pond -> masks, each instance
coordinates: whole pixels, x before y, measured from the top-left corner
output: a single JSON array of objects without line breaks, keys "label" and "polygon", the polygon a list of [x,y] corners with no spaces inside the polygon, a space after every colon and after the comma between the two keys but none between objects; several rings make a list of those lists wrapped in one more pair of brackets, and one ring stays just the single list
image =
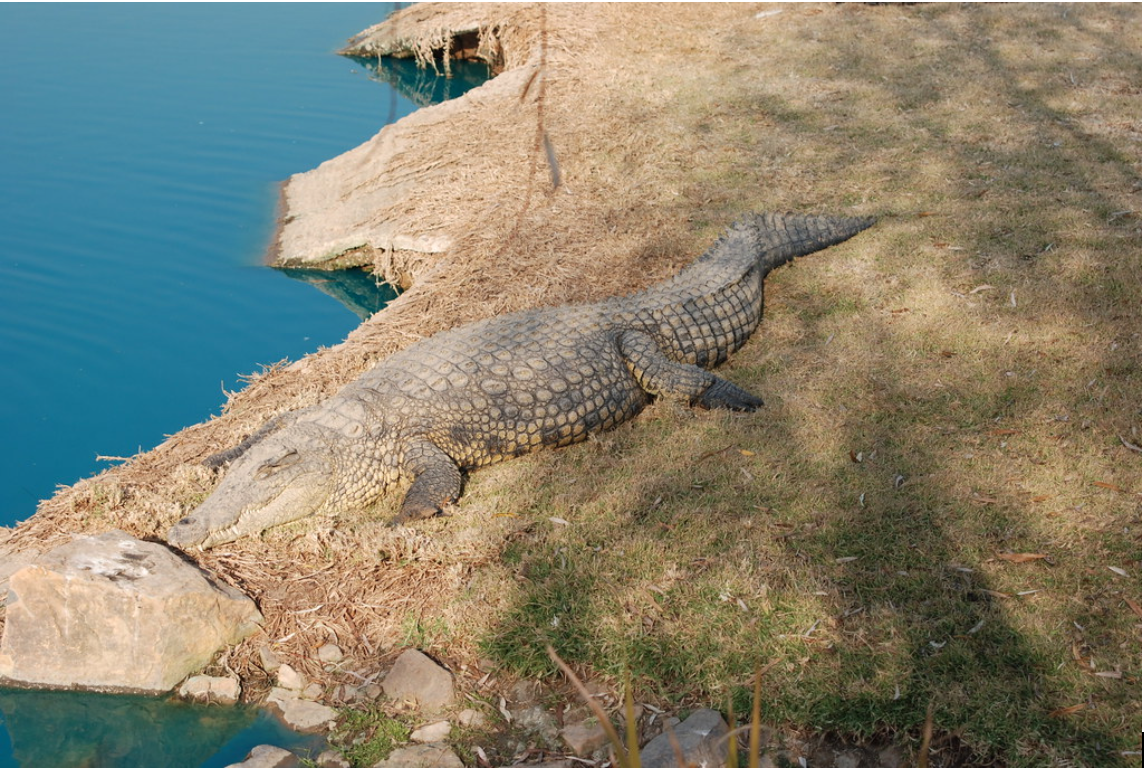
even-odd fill
[{"label": "pond", "polygon": [[[365,274],[336,276],[267,269],[260,262],[273,231],[279,182],[360,144],[386,125],[430,101],[451,97],[483,80],[477,70],[442,86],[414,68],[383,69],[333,54],[348,37],[388,16],[392,4],[0,4],[0,86],[6,115],[0,125],[0,370],[4,387],[0,417],[4,440],[0,463],[0,526],[26,519],[61,484],[70,484],[107,466],[99,457],[128,457],[219,411],[242,374],[334,344],[394,295]],[[47,737],[68,724],[81,742],[86,715],[117,715],[109,731],[126,735],[126,724],[147,724],[144,734],[165,735],[163,726],[223,719],[159,701],[4,691],[0,699],[0,764],[207,764],[216,753],[173,745],[167,757],[93,743],[86,749]],[[266,717],[234,709],[214,733],[237,753],[256,744],[242,739]]]}]

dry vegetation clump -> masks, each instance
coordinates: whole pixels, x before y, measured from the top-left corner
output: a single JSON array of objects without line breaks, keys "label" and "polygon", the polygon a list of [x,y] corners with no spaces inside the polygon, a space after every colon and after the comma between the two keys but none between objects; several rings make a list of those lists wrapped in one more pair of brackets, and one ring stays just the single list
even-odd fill
[{"label": "dry vegetation clump", "polygon": [[[424,154],[402,156],[410,179],[429,166],[447,175],[404,201],[407,227],[423,223],[452,244],[441,254],[416,254],[369,243],[354,256],[409,284],[405,294],[336,347],[261,374],[228,402],[222,417],[186,430],[121,467],[62,491],[8,538],[21,549],[47,547],[75,532],[120,527],[155,538],[216,483],[197,461],[245,436],[271,415],[321,400],[380,358],[438,329],[523,307],[596,299],[641,288],[675,272],[742,212],[770,209],[879,214],[879,225],[851,242],[771,275],[765,323],[721,373],[768,400],[756,415],[703,414],[661,402],[621,429],[565,450],[540,453],[473,474],[453,516],[395,532],[381,528],[395,501],[326,521],[307,521],[195,556],[260,601],[268,628],[230,654],[229,664],[257,682],[257,645],[269,643],[291,664],[333,685],[371,678],[404,646],[414,644],[453,664],[474,696],[492,696],[477,661],[490,659],[503,677],[553,677],[546,645],[596,681],[613,685],[631,670],[640,701],[670,710],[733,701],[746,714],[752,672],[769,664],[763,709],[765,720],[916,747],[931,703],[935,729],[930,760],[1017,765],[1134,765],[1139,761],[1141,474],[1140,10],[1131,5],[626,5],[548,6],[544,95],[475,106],[447,137],[426,133]],[[506,77],[538,63],[539,11],[468,6],[507,46]],[[553,192],[536,142],[539,107],[565,182]],[[345,670],[323,672],[312,652],[331,639],[349,653]]]}]

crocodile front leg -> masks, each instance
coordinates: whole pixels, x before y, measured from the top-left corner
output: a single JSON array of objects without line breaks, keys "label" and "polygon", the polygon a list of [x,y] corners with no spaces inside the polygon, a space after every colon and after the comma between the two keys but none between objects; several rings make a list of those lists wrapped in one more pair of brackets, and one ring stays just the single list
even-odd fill
[{"label": "crocodile front leg", "polygon": [[390,525],[398,525],[413,520],[432,517],[440,513],[443,506],[456,500],[461,494],[462,478],[458,465],[443,451],[428,439],[417,439],[407,445],[404,455],[404,470],[414,479],[407,492],[399,515],[394,518]]},{"label": "crocodile front leg", "polygon": [[710,409],[719,408],[737,411],[753,411],[763,405],[763,401],[732,383],[694,365],[677,363],[664,356],[651,336],[641,332],[627,331],[620,336],[619,345],[622,357],[642,388],[653,395],[688,399],[691,404]]}]

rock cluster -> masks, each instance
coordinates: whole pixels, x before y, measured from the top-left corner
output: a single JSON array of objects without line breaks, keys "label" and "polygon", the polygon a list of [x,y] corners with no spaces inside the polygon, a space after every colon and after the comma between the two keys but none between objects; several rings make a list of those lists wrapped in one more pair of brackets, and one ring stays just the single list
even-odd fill
[{"label": "rock cluster", "polygon": [[278,686],[271,689],[267,699],[267,704],[280,714],[284,722],[294,729],[304,732],[311,732],[329,729],[338,716],[336,710],[315,701],[323,692],[322,687],[316,683],[309,683],[290,666],[283,664],[277,670]]}]

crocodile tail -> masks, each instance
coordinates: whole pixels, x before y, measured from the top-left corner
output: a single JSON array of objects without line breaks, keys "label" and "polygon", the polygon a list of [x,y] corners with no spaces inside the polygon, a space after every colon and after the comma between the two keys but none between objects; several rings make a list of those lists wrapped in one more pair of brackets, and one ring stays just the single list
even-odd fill
[{"label": "crocodile tail", "polygon": [[772,270],[800,256],[815,252],[846,240],[874,224],[875,217],[835,217],[811,215],[763,213],[750,216],[738,225],[751,231],[764,278]]}]

